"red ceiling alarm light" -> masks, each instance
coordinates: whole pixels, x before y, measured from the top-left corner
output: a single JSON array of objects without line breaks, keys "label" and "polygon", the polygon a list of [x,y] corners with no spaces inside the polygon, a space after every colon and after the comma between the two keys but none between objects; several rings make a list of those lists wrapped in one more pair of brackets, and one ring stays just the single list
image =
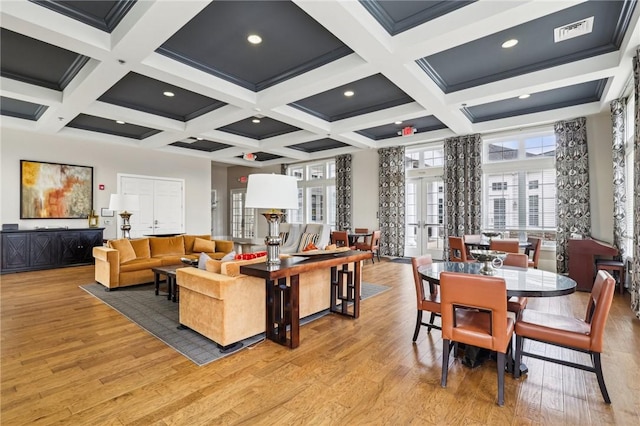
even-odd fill
[{"label": "red ceiling alarm light", "polygon": [[243,159],[249,161],[255,161],[257,157],[255,154],[251,153],[247,153],[243,154]]},{"label": "red ceiling alarm light", "polygon": [[407,127],[402,128],[402,130],[398,132],[398,135],[405,136],[410,136],[416,133],[416,128],[411,126],[407,126]]}]

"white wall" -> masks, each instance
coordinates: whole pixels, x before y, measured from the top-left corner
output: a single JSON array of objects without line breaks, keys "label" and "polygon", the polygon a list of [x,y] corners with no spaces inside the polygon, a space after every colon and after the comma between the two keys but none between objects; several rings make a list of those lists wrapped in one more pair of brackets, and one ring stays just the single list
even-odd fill
[{"label": "white wall", "polygon": [[[93,206],[99,215],[101,207],[108,207],[110,194],[117,191],[117,173],[125,173],[157,177],[167,177],[184,179],[186,204],[185,232],[197,234],[208,234],[211,227],[210,191],[211,185],[211,164],[209,160],[120,145],[104,144],[56,136],[49,136],[17,130],[2,128],[0,132],[0,176],[1,180],[0,209],[0,223],[18,223],[21,229],[31,229],[40,226],[79,228],[88,226],[87,219],[64,219],[20,220],[19,204],[20,200],[20,159],[89,166],[93,167],[94,181]],[[105,226],[104,221],[111,219],[112,224],[106,224],[105,238],[112,238],[116,236],[115,218],[100,218],[100,226]],[[105,184],[105,191],[98,190],[98,184]]]},{"label": "white wall", "polygon": [[216,164],[211,164],[211,189],[216,191],[217,199],[216,205],[212,207],[211,230],[211,235],[217,238],[225,239],[230,235],[229,228],[229,197],[227,173],[228,166]]},{"label": "white wall", "polygon": [[591,207],[591,217],[592,229],[591,233],[593,238],[611,243],[613,239],[613,172],[611,120],[610,113],[605,112],[587,117],[587,137],[589,164]]},{"label": "white wall", "polygon": [[352,203],[352,227],[365,228],[372,230],[379,229],[378,210],[378,186],[379,182],[378,165],[378,151],[373,149],[356,152],[352,154],[352,190],[353,194]]}]

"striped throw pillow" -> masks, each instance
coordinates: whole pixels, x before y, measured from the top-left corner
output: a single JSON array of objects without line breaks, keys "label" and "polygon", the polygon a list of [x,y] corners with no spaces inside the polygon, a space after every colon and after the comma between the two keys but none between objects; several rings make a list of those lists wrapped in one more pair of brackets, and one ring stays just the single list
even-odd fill
[{"label": "striped throw pillow", "polygon": [[310,243],[316,244],[317,243],[319,238],[319,234],[313,233],[303,233],[300,240],[299,246],[297,251],[302,252],[307,246]]}]

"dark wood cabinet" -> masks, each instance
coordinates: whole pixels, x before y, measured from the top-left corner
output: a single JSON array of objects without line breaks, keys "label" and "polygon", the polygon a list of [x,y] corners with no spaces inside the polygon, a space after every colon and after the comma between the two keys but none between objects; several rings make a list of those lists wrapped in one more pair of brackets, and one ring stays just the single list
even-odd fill
[{"label": "dark wood cabinet", "polygon": [[54,268],[67,266],[89,264],[93,263],[92,248],[103,244],[103,228],[79,228],[73,229],[22,230],[10,231],[2,231],[0,238],[0,246],[1,258],[0,273],[17,272]]}]

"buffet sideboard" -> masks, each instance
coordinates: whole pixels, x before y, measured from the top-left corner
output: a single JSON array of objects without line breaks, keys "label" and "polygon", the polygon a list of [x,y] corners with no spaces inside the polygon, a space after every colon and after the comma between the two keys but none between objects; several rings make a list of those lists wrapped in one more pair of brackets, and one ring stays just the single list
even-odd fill
[{"label": "buffet sideboard", "polygon": [[0,268],[0,273],[20,272],[89,264],[93,264],[92,248],[103,244],[103,228],[50,228],[48,229],[12,230],[0,232],[0,251],[1,255]]}]

